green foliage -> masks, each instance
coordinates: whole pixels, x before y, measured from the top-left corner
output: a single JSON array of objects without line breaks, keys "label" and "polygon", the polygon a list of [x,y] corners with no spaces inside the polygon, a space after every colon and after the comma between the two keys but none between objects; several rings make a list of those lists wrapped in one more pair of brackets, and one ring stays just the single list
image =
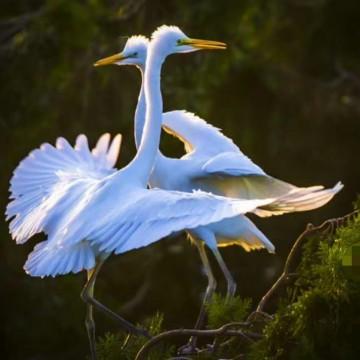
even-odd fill
[{"label": "green foliage", "polygon": [[119,354],[123,351],[124,335],[121,333],[118,334],[106,333],[105,336],[100,338],[97,343],[97,355],[100,360],[116,360],[120,358]]},{"label": "green foliage", "polygon": [[[98,360],[133,360],[139,350],[145,343],[147,339],[143,337],[131,336],[127,342],[126,346],[123,345],[127,337],[127,335],[123,333],[113,334],[107,333],[104,337],[100,338],[97,343],[97,350]],[[156,313],[152,318],[145,320],[143,324],[139,325],[147,329],[152,336],[159,334],[162,330],[163,314]],[[171,356],[170,355],[173,351],[173,346],[165,346],[157,346],[151,353],[148,358],[150,360],[161,360]]]},{"label": "green foliage", "polygon": [[232,322],[238,322],[243,321],[248,314],[251,306],[251,299],[247,298],[243,299],[239,296],[235,296],[228,299],[220,294],[214,294],[212,300],[207,304],[208,324],[208,328],[217,328],[227,323]]},{"label": "green foliage", "polygon": [[349,252],[354,254],[354,249],[360,249],[360,215],[348,225],[340,228],[336,233],[334,238],[330,235],[324,237],[320,236],[314,236],[306,243],[301,261],[297,269],[298,279],[293,286],[289,286],[287,297],[283,299],[273,319],[264,330],[265,337],[253,346],[250,358],[254,359],[353,359],[357,358],[360,348],[358,337],[360,326],[360,264],[344,265],[344,259]]},{"label": "green foliage", "polygon": [[[250,309],[251,303],[251,299],[241,299],[238,295],[228,300],[220,294],[215,294],[212,301],[207,305],[208,323],[208,328],[216,328],[230,322],[236,322],[243,321],[248,314]],[[115,360],[120,359],[129,360],[133,360],[138,351],[145,344],[146,340],[144,337],[131,336],[126,346],[122,347],[127,336],[122,333],[114,334],[108,333],[97,341],[97,352],[99,360]],[[169,358],[174,352],[176,348],[165,343],[154,347],[149,356],[149,360],[161,360]],[[162,327],[163,319],[163,315],[158,313],[155,316],[147,320],[140,326],[148,329],[151,335],[156,335],[165,330]],[[239,348],[239,344],[235,344],[231,342],[223,350],[224,354],[235,353]],[[201,354],[194,357],[198,360],[208,360],[215,359],[212,355],[206,354]]]}]

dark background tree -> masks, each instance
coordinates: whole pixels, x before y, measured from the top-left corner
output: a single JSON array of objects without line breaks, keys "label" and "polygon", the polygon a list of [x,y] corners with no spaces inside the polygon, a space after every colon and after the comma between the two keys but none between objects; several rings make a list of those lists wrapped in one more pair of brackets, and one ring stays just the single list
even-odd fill
[{"label": "dark background tree", "polygon": [[[131,1],[97,0],[77,1],[3,0],[1,4],[0,27],[0,116],[2,167],[1,180],[1,208],[5,208],[11,171],[30,150],[61,135],[73,141],[78,133],[86,133],[93,143],[103,132],[121,132],[124,136],[119,166],[126,164],[134,156],[133,119],[140,79],[135,70],[114,67],[93,69],[92,62],[120,50],[126,41],[123,36],[140,33],[148,35],[160,24],[176,24],[191,36],[222,40],[229,44],[228,51],[221,53],[202,53],[170,58],[163,70],[163,90],[165,110],[189,109],[222,129],[255,161],[271,174],[298,185],[323,184],[329,186],[342,179],[346,187],[330,205],[312,212],[255,221],[278,248],[275,257],[263,252],[247,254],[237,248],[224,249],[224,255],[239,284],[239,294],[257,299],[275,278],[296,234],[310,221],[314,222],[350,211],[360,183],[360,168],[357,160],[360,132],[360,69],[358,40],[360,36],[360,2],[353,0],[344,2],[333,0],[229,0],[223,1],[205,0]],[[0,230],[2,235],[0,272],[3,341],[1,359],[83,359],[87,351],[87,341],[83,324],[84,310],[78,294],[85,278],[82,274],[43,280],[28,277],[21,268],[35,241],[17,247],[8,234],[7,224],[3,222]],[[167,328],[189,326],[193,323],[206,282],[196,250],[189,245],[184,236],[167,239],[145,249],[114,258],[106,265],[97,285],[97,294],[101,300],[133,321],[139,321],[159,310],[165,313],[165,324]],[[182,146],[165,135],[161,145],[168,155],[182,155]],[[112,322],[97,314],[98,333],[117,328]],[[220,290],[225,288],[221,279]]]}]

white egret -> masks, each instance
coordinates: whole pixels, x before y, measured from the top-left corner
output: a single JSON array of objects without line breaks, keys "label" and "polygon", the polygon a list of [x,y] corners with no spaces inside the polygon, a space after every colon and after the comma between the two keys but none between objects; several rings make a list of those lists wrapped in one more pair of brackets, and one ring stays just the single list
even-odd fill
[{"label": "white egret", "polygon": [[[180,159],[166,157],[159,150],[150,181],[150,186],[171,190],[178,190],[190,192],[196,189],[200,189],[227,196],[251,199],[272,197],[278,199],[267,206],[256,209],[255,213],[261,217],[300,211],[305,211],[317,208],[327,203],[343,186],[340,182],[330,189],[325,189],[321,186],[314,186],[306,188],[300,188],[270,176],[243,154],[237,146],[219,130],[193,114],[185,111],[172,111],[163,114],[163,126],[165,130],[178,138],[184,143],[187,154]],[[208,278],[208,287],[204,298],[204,302],[208,301],[216,285],[204,247],[204,242],[208,245],[215,256],[227,280],[228,295],[232,295],[235,291],[236,285],[220,254],[218,247],[233,245],[240,245],[247,251],[259,248],[265,248],[270,252],[274,252],[274,247],[262,232],[243,214],[208,226],[188,231],[189,236],[197,246]],[[122,52],[99,61],[96,65],[136,65],[144,78],[148,44],[148,39],[143,36],[134,36],[129,38]],[[144,91],[144,83],[142,83],[135,116],[135,141],[138,148],[140,144],[146,110],[146,103]],[[196,324],[199,326],[204,315],[202,310]]]},{"label": "white egret", "polygon": [[118,151],[118,137],[109,150],[103,151],[103,143],[97,147],[103,155],[96,161],[92,158],[99,153],[91,155],[84,136],[79,137],[74,149],[63,139],[59,139],[56,148],[46,143],[22,161],[15,171],[11,183],[11,201],[7,208],[7,218],[11,219],[10,231],[17,243],[23,243],[36,233],[43,232],[47,234],[47,239],[37,245],[29,256],[24,267],[28,274],[34,276],[53,276],[87,270],[88,280],[82,292],[82,298],[88,305],[86,322],[90,343],[92,360],[96,358],[95,347],[95,330],[92,312],[93,306],[114,318],[129,332],[146,335],[145,331],[138,329],[97,301],[93,294],[96,277],[103,263],[111,253],[117,254],[148,245],[176,231],[194,228],[253,210],[274,200],[271,199],[257,200],[229,199],[202,192],[188,193],[146,188],[159,146],[162,116],[162,101],[160,87],[160,74],[163,61],[170,53],[182,53],[205,49],[224,49],[224,43],[189,38],[177,28],[163,28],[155,33],[149,46],[145,79],[145,92],[147,109],[142,140],[135,158],[123,169],[116,171],[112,168]]}]

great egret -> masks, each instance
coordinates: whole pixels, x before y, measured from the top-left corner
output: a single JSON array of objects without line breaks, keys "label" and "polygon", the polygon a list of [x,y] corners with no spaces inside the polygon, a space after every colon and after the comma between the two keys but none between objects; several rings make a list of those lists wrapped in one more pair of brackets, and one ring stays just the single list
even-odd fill
[{"label": "great egret", "polygon": [[[314,186],[306,188],[300,188],[270,176],[243,154],[237,146],[219,130],[193,114],[185,111],[172,111],[163,114],[163,129],[180,139],[184,143],[187,154],[180,159],[167,158],[159,150],[150,181],[150,186],[171,190],[178,190],[190,192],[196,189],[200,189],[227,196],[251,199],[273,197],[277,200],[266,206],[256,209],[255,213],[260,216],[280,215],[285,213],[315,209],[327,203],[344,186],[340,183],[336,184],[333,188],[324,190],[323,186]],[[189,236],[197,246],[208,278],[208,285],[203,302],[208,301],[216,285],[203,244],[206,243],[214,254],[227,280],[228,296],[235,292],[235,283],[221,256],[218,247],[233,245],[240,245],[247,251],[258,248],[265,248],[270,252],[274,252],[274,247],[262,232],[243,214],[208,226],[188,231]],[[136,65],[144,79],[146,58],[149,40],[142,35],[130,37],[121,53],[105,58],[97,62],[97,66],[114,64],[121,65]],[[144,92],[144,83],[142,83],[135,116],[135,141],[138,148],[140,144],[146,110],[146,104]],[[203,316],[202,310],[197,322],[197,327],[201,322]]]},{"label": "great egret", "polygon": [[[36,233],[45,232],[48,236],[46,240],[38,244],[28,258],[24,267],[27,273],[33,276],[51,276],[87,270],[88,280],[82,292],[82,298],[88,305],[86,320],[92,359],[96,359],[95,346],[95,329],[92,311],[94,306],[117,320],[129,332],[146,335],[144,330],[138,329],[97,301],[93,294],[96,277],[102,265],[111,253],[117,254],[148,245],[176,231],[197,227],[253,210],[274,200],[271,199],[257,200],[229,199],[202,192],[188,193],[146,188],[158,149],[161,129],[162,101],[160,86],[160,74],[163,61],[170,53],[182,53],[205,49],[224,49],[225,43],[188,38],[179,28],[169,27],[156,31],[150,44],[145,75],[145,91],[147,110],[142,140],[135,158],[123,169],[116,171],[112,168],[119,148],[119,137],[106,151],[102,140],[93,156],[89,151],[85,137],[80,135],[73,149],[65,139],[59,139],[56,148],[46,143],[25,158],[15,170],[10,187],[11,194],[6,213],[10,223],[10,232],[17,243],[23,243]],[[101,157],[93,161],[100,151]]]}]

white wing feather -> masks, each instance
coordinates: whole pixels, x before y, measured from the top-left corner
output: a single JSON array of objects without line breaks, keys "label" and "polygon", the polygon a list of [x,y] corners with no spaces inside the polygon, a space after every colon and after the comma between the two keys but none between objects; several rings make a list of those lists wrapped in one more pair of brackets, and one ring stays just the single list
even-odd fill
[{"label": "white wing feather", "polygon": [[186,152],[188,153],[194,150],[203,154],[212,155],[222,152],[240,152],[239,148],[234,144],[232,140],[224,135],[219,128],[213,126],[201,118],[194,114],[184,110],[175,110],[163,114],[162,122],[164,130],[184,143]]},{"label": "white wing feather", "polygon": [[192,152],[192,161],[197,159],[202,162],[201,171],[192,175],[193,187],[221,195],[246,199],[267,198],[280,198],[264,208],[254,210],[256,214],[260,216],[278,215],[290,212],[311,210],[322,206],[332,199],[334,195],[342,189],[343,185],[338,182],[333,188],[325,189],[321,186],[316,186],[301,188],[267,175],[264,171],[249,158],[227,137],[219,130],[193,114],[182,111],[175,111],[164,114],[163,119],[165,130],[185,143],[185,148],[188,153]]},{"label": "white wing feather", "polygon": [[107,200],[101,202],[97,200],[103,197],[106,187],[98,181],[98,190],[88,191],[88,199],[83,201],[66,217],[62,219],[62,226],[58,226],[57,231],[51,233],[48,239],[42,243],[30,254],[24,267],[27,273],[33,276],[42,276],[63,274],[93,267],[95,263],[94,248],[96,252],[107,253],[120,253],[146,246],[176,231],[194,228],[251,211],[258,206],[271,202],[271,199],[261,200],[249,200],[227,199],[202,192],[189,193],[173,192],[156,189],[148,190],[144,189],[128,194],[131,199],[127,205],[114,206],[117,200],[116,196],[112,196]]},{"label": "white wing feather", "polygon": [[74,148],[63,138],[58,138],[55,147],[47,143],[30,153],[17,167],[10,182],[10,202],[7,207],[6,212],[7,220],[12,219],[9,226],[10,232],[17,243],[24,243],[33,235],[42,231],[49,232],[55,219],[77,202],[79,198],[83,195],[84,189],[88,189],[90,185],[115,171],[112,167],[117,158],[121,140],[121,135],[116,135],[109,149],[110,136],[106,133],[100,139],[92,154],[89,149],[86,135],[78,135]]},{"label": "white wing feather", "polygon": [[262,175],[266,176],[265,172],[249,158],[240,152],[225,152],[211,158],[202,166],[202,170],[209,176],[214,175],[235,176],[258,175]]},{"label": "white wing feather", "polygon": [[232,171],[227,173],[223,170],[218,173],[213,172],[207,176],[204,174],[193,180],[197,187],[206,191],[210,191],[216,194],[246,199],[253,199],[272,198],[276,199],[270,204],[263,207],[259,208],[254,211],[258,216],[265,217],[275,215],[281,215],[286,213],[313,210],[322,206],[328,202],[343,188],[343,184],[339,181],[333,188],[325,189],[322,185],[307,187],[298,187],[267,175],[233,175],[237,171]]},{"label": "white wing feather", "polygon": [[[117,199],[117,195],[103,184],[98,190],[89,192],[89,198],[82,201],[57,231],[50,236],[48,241],[56,246],[65,246],[76,244],[85,239],[89,241],[103,252],[112,252],[119,253],[148,245],[176,231],[194,228],[251,211],[257,207],[270,203],[273,199],[253,200],[228,199],[203,192],[187,193],[154,189],[150,190],[142,189],[122,195]],[[117,207],[113,204],[120,200],[124,202]],[[130,199],[126,204],[126,196]],[[106,194],[111,195],[106,199]]]},{"label": "white wing feather", "polygon": [[88,242],[84,241],[72,246],[64,247],[56,246],[58,247],[50,246],[49,241],[43,241],[35,246],[33,251],[29,255],[25,265],[24,264],[24,269],[29,275],[42,277],[47,276],[52,276],[63,275],[71,272],[76,273],[80,271],[92,269],[96,263],[94,250]]}]

